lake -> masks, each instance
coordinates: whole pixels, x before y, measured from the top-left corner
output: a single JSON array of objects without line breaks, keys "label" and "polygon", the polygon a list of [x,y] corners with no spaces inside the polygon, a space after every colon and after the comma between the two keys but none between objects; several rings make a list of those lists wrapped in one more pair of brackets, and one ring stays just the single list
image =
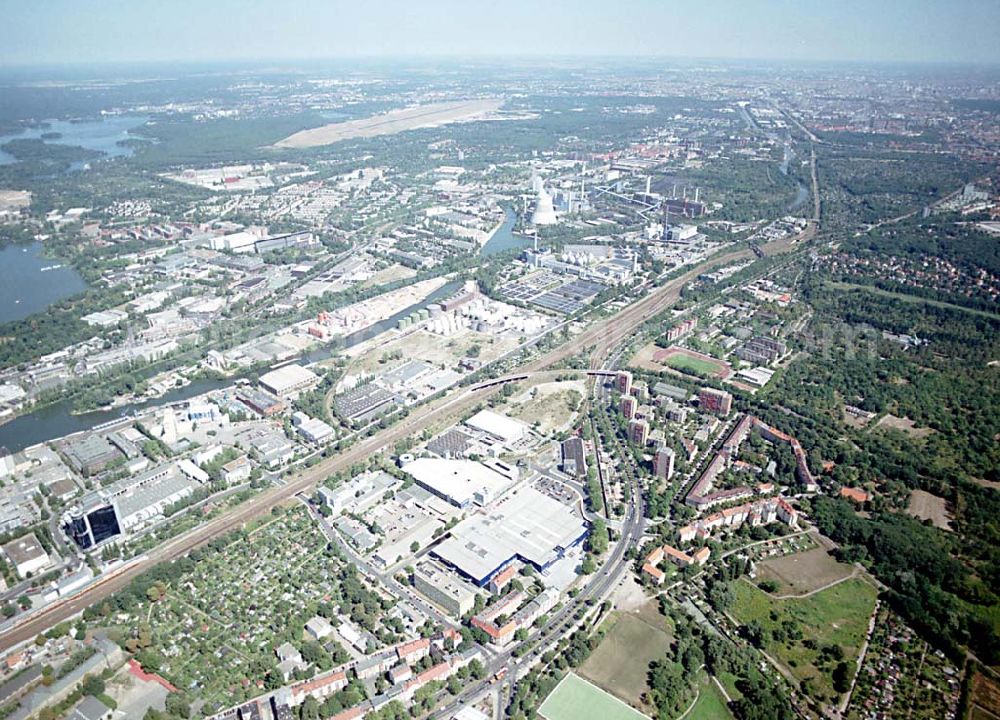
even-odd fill
[{"label": "lake", "polygon": [[44,310],[53,303],[82,292],[86,289],[86,283],[72,267],[54,259],[44,257],[42,243],[36,242],[25,245],[8,245],[0,249],[0,323],[15,321]]},{"label": "lake", "polygon": [[[47,126],[31,128],[20,133],[0,136],[0,146],[16,139],[42,139],[45,143],[81,147],[103,153],[108,158],[131,156],[134,151],[132,147],[118,143],[131,137],[129,131],[141,126],[149,120],[148,116],[124,115],[115,115],[96,120],[75,121],[57,120],[45,120]],[[9,165],[19,161],[13,156],[0,149],[0,165]],[[42,134],[59,133],[60,137],[52,139],[43,139]]]}]

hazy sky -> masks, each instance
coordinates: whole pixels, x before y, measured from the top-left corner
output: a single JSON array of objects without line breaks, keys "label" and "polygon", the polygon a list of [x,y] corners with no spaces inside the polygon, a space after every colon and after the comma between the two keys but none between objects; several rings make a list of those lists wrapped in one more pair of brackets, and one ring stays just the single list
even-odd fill
[{"label": "hazy sky", "polygon": [[0,0],[0,65],[108,61],[315,58],[417,55],[648,55],[703,57],[871,60],[1000,63],[1000,0],[631,0],[179,0]]}]

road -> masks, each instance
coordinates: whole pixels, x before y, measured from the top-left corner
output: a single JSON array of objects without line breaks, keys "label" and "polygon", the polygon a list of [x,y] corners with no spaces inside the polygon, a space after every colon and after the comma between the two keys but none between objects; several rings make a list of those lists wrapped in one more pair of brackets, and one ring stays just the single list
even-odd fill
[{"label": "road", "polygon": [[[107,577],[101,578],[75,595],[27,616],[0,637],[0,653],[35,637],[59,622],[69,618],[127,586],[132,580],[159,563],[173,560],[216,538],[239,528],[252,519],[302,492],[306,492],[330,475],[344,470],[392,447],[399,441],[416,434],[442,420],[469,410],[498,391],[499,386],[484,389],[459,389],[458,393],[415,407],[408,417],[299,473],[283,485],[266,490],[225,514],[170,540]],[[704,261],[677,278],[651,290],[646,296],[608,318],[599,321],[561,345],[519,366],[517,372],[534,372],[555,366],[590,347],[592,362],[595,366],[644,322],[676,302],[684,285],[711,268],[754,257],[748,248],[722,253]],[[784,252],[793,247],[792,238],[762,246],[766,253]],[[631,523],[625,522],[625,532],[629,531]]]}]

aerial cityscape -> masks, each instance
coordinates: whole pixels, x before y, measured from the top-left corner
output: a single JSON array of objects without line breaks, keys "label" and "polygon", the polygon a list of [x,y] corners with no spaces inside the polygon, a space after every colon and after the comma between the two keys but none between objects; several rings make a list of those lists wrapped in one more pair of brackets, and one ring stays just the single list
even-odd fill
[{"label": "aerial cityscape", "polygon": [[0,66],[0,720],[402,720],[1000,720],[1000,5],[978,0],[827,4],[712,0],[696,9],[640,0],[612,3],[368,3],[141,3],[2,3]]}]

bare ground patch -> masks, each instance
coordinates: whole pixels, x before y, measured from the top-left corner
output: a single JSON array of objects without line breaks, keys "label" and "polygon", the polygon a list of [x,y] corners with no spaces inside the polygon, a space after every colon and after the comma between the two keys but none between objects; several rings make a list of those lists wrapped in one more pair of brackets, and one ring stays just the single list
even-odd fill
[{"label": "bare ground patch", "polygon": [[776,581],[779,586],[774,595],[801,595],[816,590],[836,581],[850,576],[855,570],[851,565],[841,563],[827,553],[827,548],[817,547],[809,550],[763,561],[757,564],[757,582],[768,579]]},{"label": "bare ground patch", "polygon": [[915,490],[911,493],[906,513],[922,520],[930,520],[934,526],[944,530],[950,530],[951,515],[947,508],[947,503],[945,499],[923,490]]},{"label": "bare ground patch", "polygon": [[917,428],[914,421],[906,417],[901,418],[891,414],[887,414],[878,421],[875,427],[881,428],[896,429],[916,439],[922,439],[935,432],[929,428]]},{"label": "bare ground patch", "polygon": [[508,407],[511,416],[530,424],[538,423],[538,430],[543,434],[568,428],[572,425],[577,415],[577,411],[586,395],[586,384],[581,380],[544,383],[533,386],[512,400]]}]

